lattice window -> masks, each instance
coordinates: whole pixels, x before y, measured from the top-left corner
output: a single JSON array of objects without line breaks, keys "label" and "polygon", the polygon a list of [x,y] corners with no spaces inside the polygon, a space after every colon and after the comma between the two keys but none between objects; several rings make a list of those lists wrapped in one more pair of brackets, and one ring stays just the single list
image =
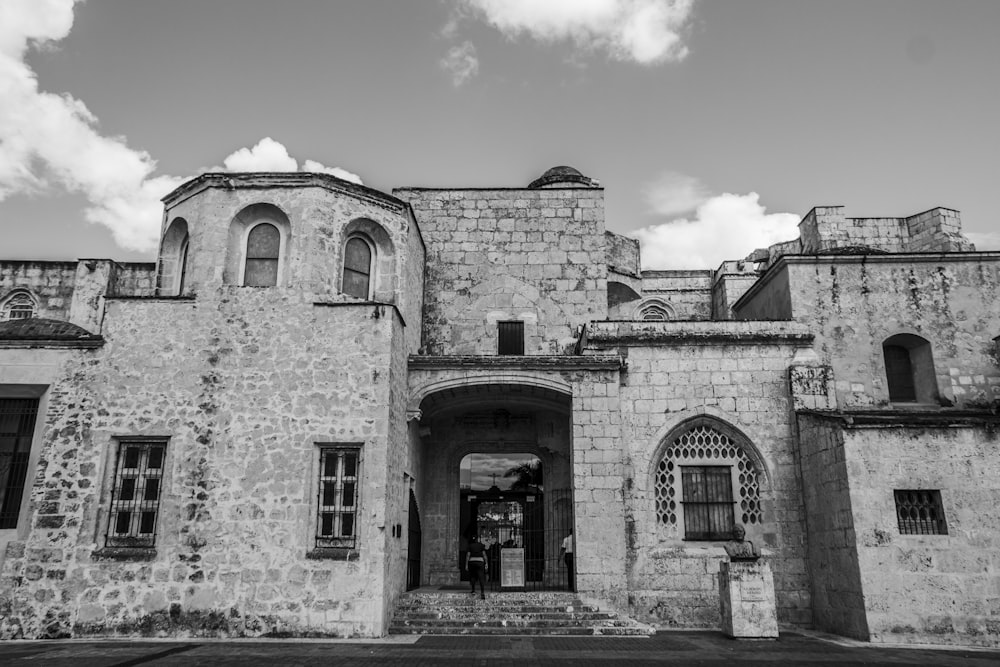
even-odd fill
[{"label": "lattice window", "polygon": [[26,292],[17,292],[10,297],[3,305],[3,320],[27,319],[35,316],[36,306],[34,299]]},{"label": "lattice window", "polygon": [[316,542],[317,548],[352,548],[356,547],[361,453],[360,446],[321,446],[320,451],[320,463],[318,508]]},{"label": "lattice window", "polygon": [[667,448],[658,464],[655,485],[657,523],[670,527],[677,527],[682,511],[680,501],[685,500],[681,483],[681,467],[686,460],[696,465],[719,467],[728,467],[735,479],[739,490],[738,501],[733,500],[735,515],[744,524],[760,524],[764,520],[760,504],[758,475],[754,465],[743,449],[725,434],[709,426],[699,425],[678,436]]},{"label": "lattice window", "polygon": [[165,447],[165,442],[121,441],[119,447],[109,521],[107,547],[152,547],[155,543],[155,529],[162,489]]},{"label": "lattice window", "polygon": [[895,490],[894,494],[899,530],[901,534],[947,534],[947,528],[941,499],[940,490]]}]

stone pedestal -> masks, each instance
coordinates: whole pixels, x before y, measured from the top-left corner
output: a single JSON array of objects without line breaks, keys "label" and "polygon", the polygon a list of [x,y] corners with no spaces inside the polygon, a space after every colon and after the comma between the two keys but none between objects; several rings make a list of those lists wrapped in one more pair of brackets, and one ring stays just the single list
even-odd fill
[{"label": "stone pedestal", "polygon": [[770,567],[766,562],[760,560],[751,562],[721,562],[719,578],[720,600],[723,632],[732,638],[778,638],[778,632],[773,575]]}]

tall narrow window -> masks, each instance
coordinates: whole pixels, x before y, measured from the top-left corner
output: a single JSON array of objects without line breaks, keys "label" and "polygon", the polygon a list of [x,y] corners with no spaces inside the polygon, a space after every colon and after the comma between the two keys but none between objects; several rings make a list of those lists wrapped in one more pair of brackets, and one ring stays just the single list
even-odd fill
[{"label": "tall narrow window", "polygon": [[909,351],[904,347],[896,345],[887,345],[883,347],[890,400],[894,402],[916,402],[916,391],[911,360]]},{"label": "tall narrow window", "polygon": [[524,323],[521,321],[503,321],[498,323],[498,344],[497,351],[498,355],[524,355]]},{"label": "tall narrow window", "polygon": [[279,229],[270,223],[261,223],[252,228],[247,237],[244,277],[243,286],[265,287],[277,285],[279,258],[281,239]]},{"label": "tall narrow window", "polygon": [[727,539],[731,536],[734,526],[734,505],[730,470],[730,466],[682,466],[682,500],[686,540],[716,540]]},{"label": "tall narrow window", "polygon": [[27,319],[35,316],[36,308],[35,302],[31,295],[23,291],[19,291],[10,296],[3,305],[2,319],[6,320]]},{"label": "tall narrow window", "polygon": [[178,259],[178,272],[179,272],[177,284],[176,294],[179,295],[183,294],[185,286],[188,251],[189,247],[189,238],[186,234],[181,244]]},{"label": "tall narrow window", "polygon": [[371,279],[373,254],[372,247],[366,240],[357,235],[348,239],[345,248],[343,283],[342,292],[363,299],[368,299],[371,295]]},{"label": "tall narrow window", "polygon": [[318,493],[318,508],[316,542],[316,548],[352,548],[356,547],[360,468],[360,446],[321,446],[320,451],[320,467]]},{"label": "tall narrow window", "polygon": [[17,525],[27,472],[31,444],[38,406],[38,399],[18,398],[16,399],[0,399],[0,529],[15,529]]},{"label": "tall narrow window", "polygon": [[107,547],[152,547],[155,543],[155,530],[162,488],[165,448],[165,442],[121,441],[118,448],[116,468],[109,518]]}]

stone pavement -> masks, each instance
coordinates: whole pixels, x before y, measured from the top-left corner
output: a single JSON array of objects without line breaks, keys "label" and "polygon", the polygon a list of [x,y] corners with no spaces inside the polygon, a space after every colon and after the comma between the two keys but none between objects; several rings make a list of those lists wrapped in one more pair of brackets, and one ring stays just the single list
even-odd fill
[{"label": "stone pavement", "polygon": [[775,641],[734,641],[717,632],[675,632],[660,632],[652,638],[574,637],[403,636],[379,640],[281,640],[99,641],[67,640],[0,643],[0,665],[31,665],[89,667],[144,665],[396,665],[460,665],[464,667],[507,665],[520,667],[538,665],[706,665],[836,665],[851,664],[882,665],[991,666],[1000,665],[1000,650],[948,648],[881,647],[830,636],[787,632]]}]

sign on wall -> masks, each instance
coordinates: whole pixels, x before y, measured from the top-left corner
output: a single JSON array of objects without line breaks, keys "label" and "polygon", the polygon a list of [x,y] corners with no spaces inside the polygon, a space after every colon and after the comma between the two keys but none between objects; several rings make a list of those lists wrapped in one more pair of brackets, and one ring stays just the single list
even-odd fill
[{"label": "sign on wall", "polygon": [[524,548],[501,548],[501,588],[524,588],[525,582]]}]

